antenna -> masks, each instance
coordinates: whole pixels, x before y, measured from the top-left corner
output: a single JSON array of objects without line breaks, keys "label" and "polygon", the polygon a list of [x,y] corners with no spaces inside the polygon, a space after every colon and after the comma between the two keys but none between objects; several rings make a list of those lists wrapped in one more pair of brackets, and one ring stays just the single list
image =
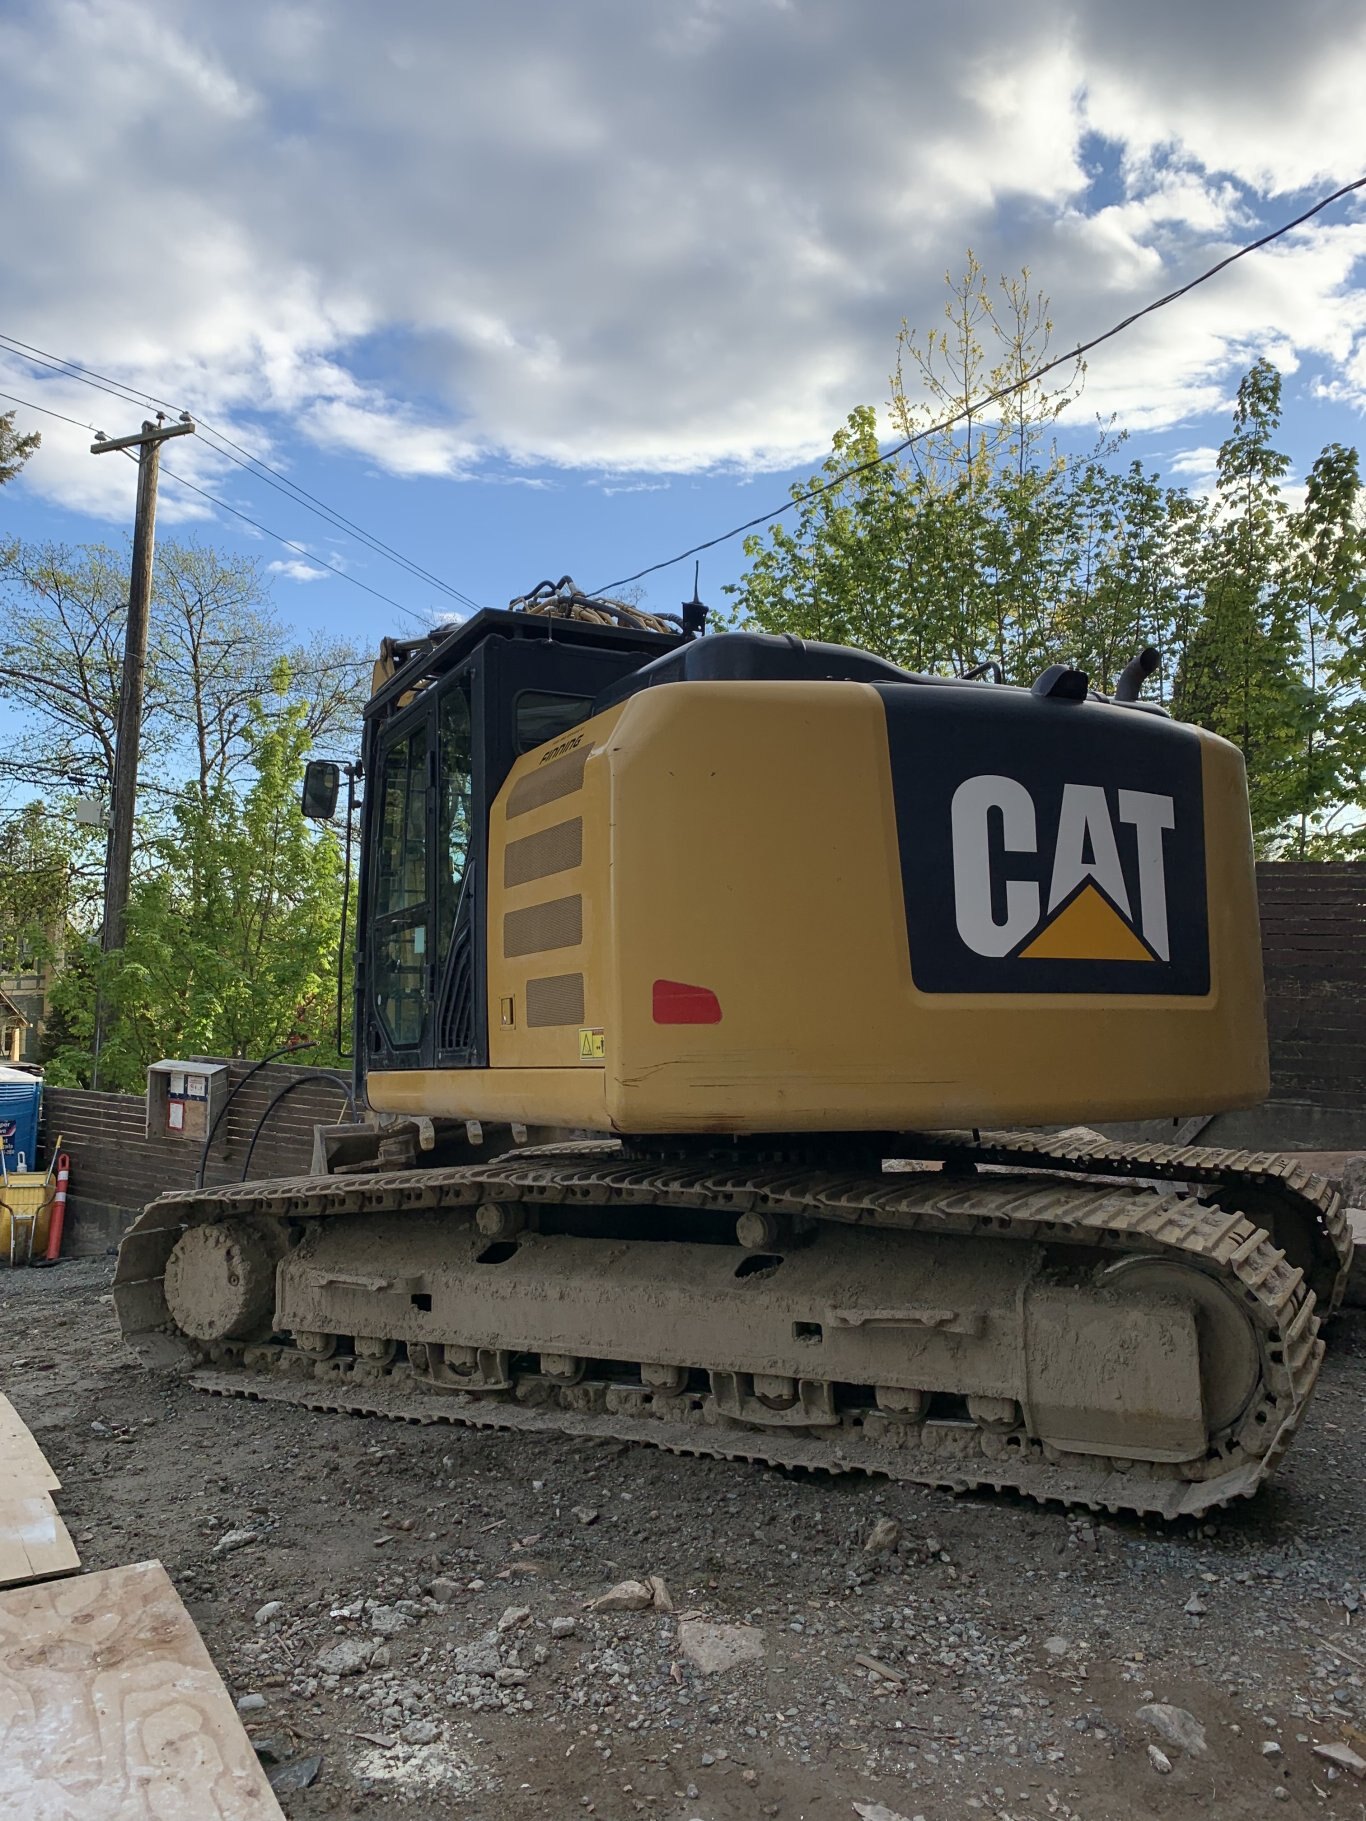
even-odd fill
[{"label": "antenna", "polygon": [[698,588],[700,572],[700,559],[695,565],[694,587],[692,599],[682,603],[682,628],[685,635],[691,637],[698,637],[705,633],[709,610],[699,597]]}]

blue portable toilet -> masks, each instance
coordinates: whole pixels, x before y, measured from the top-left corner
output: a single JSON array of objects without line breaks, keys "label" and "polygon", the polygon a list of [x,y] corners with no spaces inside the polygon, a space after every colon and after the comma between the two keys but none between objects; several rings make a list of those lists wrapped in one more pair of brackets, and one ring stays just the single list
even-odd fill
[{"label": "blue portable toilet", "polygon": [[[6,1169],[37,1169],[38,1131],[42,1081],[21,1069],[0,1065],[0,1145]],[[18,1163],[22,1155],[24,1164]]]}]

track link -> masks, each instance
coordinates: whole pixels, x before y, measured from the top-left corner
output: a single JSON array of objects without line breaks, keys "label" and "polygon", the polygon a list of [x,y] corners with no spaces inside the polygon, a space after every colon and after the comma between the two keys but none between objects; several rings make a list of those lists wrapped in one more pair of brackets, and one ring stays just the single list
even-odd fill
[{"label": "track link", "polygon": [[1269,1230],[1293,1262],[1301,1266],[1324,1319],[1340,1307],[1351,1270],[1353,1243],[1341,1195],[1327,1180],[1284,1154],[1158,1143],[1124,1144],[1087,1130],[1051,1134],[1043,1141],[1037,1132],[991,1131],[916,1135],[916,1157],[987,1165],[1195,1185],[1207,1201],[1248,1215]]},{"label": "track link", "polygon": [[[114,1294],[126,1336],[149,1364],[194,1358],[204,1367],[191,1381],[208,1391],[416,1421],[594,1434],[691,1453],[833,1472],[858,1469],[935,1486],[1011,1489],[1041,1500],[1173,1516],[1195,1515],[1255,1491],[1280,1459],[1301,1419],[1323,1355],[1312,1288],[1256,1221],[1194,1197],[1126,1184],[1078,1183],[1035,1174],[1053,1154],[1004,1134],[964,1148],[976,1162],[1003,1163],[1018,1141],[1028,1174],[966,1177],[929,1169],[873,1176],[747,1166],[694,1168],[623,1161],[615,1145],[573,1147],[475,1165],[357,1177],[296,1179],[166,1196],[148,1208],[121,1247]],[[1202,1460],[1176,1466],[1065,1452],[1017,1431],[1003,1435],[969,1423],[900,1420],[878,1409],[844,1410],[835,1429],[797,1432],[738,1423],[718,1414],[714,1400],[691,1391],[669,1396],[609,1379],[558,1387],[536,1373],[520,1373],[511,1390],[476,1396],[427,1389],[406,1365],[342,1358],[313,1363],[290,1346],[229,1343],[197,1348],[173,1328],[161,1280],[171,1249],[187,1226],[246,1218],[305,1223],[350,1215],[467,1211],[489,1200],[626,1209],[754,1211],[785,1218],[1078,1247],[1095,1254],[1169,1257],[1217,1278],[1235,1295],[1257,1334],[1262,1373],[1252,1404]],[[1083,1164],[1080,1147],[1052,1168],[1156,1175],[1169,1159],[1106,1150]],[[1189,1154],[1182,1151],[1181,1179],[1190,1179]],[[1108,1166],[1127,1155],[1133,1172]]]}]

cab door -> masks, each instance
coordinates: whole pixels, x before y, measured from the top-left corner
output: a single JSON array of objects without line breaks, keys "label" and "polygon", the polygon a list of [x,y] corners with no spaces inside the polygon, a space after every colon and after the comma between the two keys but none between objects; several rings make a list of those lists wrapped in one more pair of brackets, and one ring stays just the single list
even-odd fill
[{"label": "cab door", "polygon": [[373,1069],[408,1069],[470,1064],[479,1027],[473,1002],[472,935],[476,837],[469,677],[458,673],[390,722],[379,738],[371,766],[373,811],[366,868],[369,914],[363,1012],[367,1065]]}]

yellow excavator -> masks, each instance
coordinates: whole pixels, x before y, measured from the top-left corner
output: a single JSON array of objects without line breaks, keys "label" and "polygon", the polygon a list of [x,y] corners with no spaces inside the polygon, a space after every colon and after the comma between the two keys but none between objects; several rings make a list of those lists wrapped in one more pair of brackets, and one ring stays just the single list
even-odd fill
[{"label": "yellow excavator", "polygon": [[[1268,1084],[1253,854],[1241,754],[1141,696],[1157,654],[1142,651],[1106,697],[1077,669],[1054,664],[1030,688],[909,673],[862,651],[742,631],[709,636],[697,601],[676,621],[579,594],[568,579],[415,641],[384,641],[365,718],[355,1010],[356,1071],[370,1123],[336,1132],[314,1175],[163,1195],[123,1240],[114,1295],[125,1334],[150,1364],[190,1361],[204,1390],[406,1418],[613,1436],[674,1450],[971,1487],[1175,1518],[1252,1493],[1301,1422],[1324,1350],[1318,1327],[1344,1286],[1351,1243],[1336,1194],[1285,1158],[1106,1138],[1095,1126],[1212,1114],[1258,1102]],[[315,762],[304,783],[305,813],[335,812],[339,767]]]}]

